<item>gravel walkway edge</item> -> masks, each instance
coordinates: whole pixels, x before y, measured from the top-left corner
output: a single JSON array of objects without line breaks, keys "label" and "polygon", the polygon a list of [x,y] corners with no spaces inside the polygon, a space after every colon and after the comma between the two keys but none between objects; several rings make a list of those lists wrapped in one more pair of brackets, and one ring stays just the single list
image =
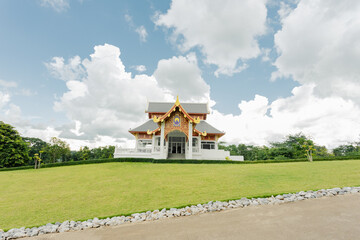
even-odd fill
[{"label": "gravel walkway edge", "polygon": [[242,198],[238,200],[208,202],[208,203],[189,206],[181,208],[175,208],[150,211],[132,214],[131,216],[119,216],[103,219],[94,218],[86,221],[70,221],[58,222],[54,224],[50,223],[39,227],[27,228],[23,227],[10,229],[9,231],[5,232],[0,229],[0,240],[4,240],[15,239],[25,237],[31,237],[51,233],[73,231],[77,231],[89,228],[98,228],[104,226],[115,226],[127,223],[131,223],[147,221],[152,221],[160,219],[193,215],[202,213],[218,211],[234,208],[241,208],[251,206],[280,204],[290,202],[302,201],[302,200],[348,194],[360,193],[360,187],[344,187],[342,188],[323,189],[315,191],[302,191],[295,193],[284,194],[265,198],[254,198],[250,199],[246,198]]}]

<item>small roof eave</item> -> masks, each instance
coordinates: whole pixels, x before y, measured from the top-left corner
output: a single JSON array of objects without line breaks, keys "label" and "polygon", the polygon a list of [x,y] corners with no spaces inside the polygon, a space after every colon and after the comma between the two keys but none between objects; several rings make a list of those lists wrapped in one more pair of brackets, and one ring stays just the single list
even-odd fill
[{"label": "small roof eave", "polygon": [[225,135],[225,133],[217,129],[208,123],[204,120],[201,120],[195,127],[196,130],[200,132],[206,132],[208,134]]},{"label": "small roof eave", "polygon": [[147,132],[148,130],[153,131],[159,128],[158,124],[153,122],[152,118],[151,120],[150,118],[148,121],[139,126],[129,130],[130,134],[131,133]]}]

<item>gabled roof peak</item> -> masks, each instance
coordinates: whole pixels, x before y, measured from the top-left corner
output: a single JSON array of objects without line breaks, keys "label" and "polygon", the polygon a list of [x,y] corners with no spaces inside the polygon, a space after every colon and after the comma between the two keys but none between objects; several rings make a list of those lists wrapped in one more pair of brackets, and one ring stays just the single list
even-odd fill
[{"label": "gabled roof peak", "polygon": [[[208,103],[197,103],[191,102],[193,103],[188,103],[184,102],[186,103],[181,103],[181,106],[190,114],[209,114],[210,112],[209,113]],[[152,102],[150,101],[147,106],[146,113],[166,113],[174,104],[174,102]],[[175,103],[177,103],[176,99]]]},{"label": "gabled roof peak", "polygon": [[200,122],[200,117],[194,118],[191,116],[189,114],[183,107],[180,102],[178,96],[175,102],[167,112],[162,116],[161,117],[153,116],[153,121],[157,123],[158,122],[163,122],[165,119],[170,117],[172,112],[176,111],[177,107],[178,109],[184,116],[186,119],[187,117],[190,122],[194,122],[196,124]]},{"label": "gabled roof peak", "polygon": [[176,106],[179,106],[180,104],[179,97],[177,96],[175,103]]}]

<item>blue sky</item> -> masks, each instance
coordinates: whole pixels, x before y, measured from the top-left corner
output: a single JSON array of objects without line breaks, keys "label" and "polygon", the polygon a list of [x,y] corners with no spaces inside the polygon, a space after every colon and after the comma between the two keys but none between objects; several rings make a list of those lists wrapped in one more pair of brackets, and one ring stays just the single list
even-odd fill
[{"label": "blue sky", "polygon": [[[359,3],[355,1],[336,2],[306,1],[200,1],[195,4],[187,1],[130,1],[60,0],[8,1],[0,1],[0,119],[16,126],[22,134],[47,139],[51,136],[63,137],[74,148],[84,145],[126,144],[133,138],[126,130],[143,122],[146,100],[167,101],[179,94],[182,101],[210,101],[213,113],[209,121],[227,133],[224,140],[230,143],[266,144],[288,134],[302,131],[321,144],[331,147],[356,140],[360,132],[357,120],[360,100],[356,91],[359,87],[359,71],[354,63],[360,63],[357,37],[359,32]],[[103,113],[111,115],[106,119],[101,117]],[[73,65],[69,64],[72,59],[78,59]],[[136,70],[141,64],[144,71]],[[111,61],[106,60],[108,55],[113,57]],[[329,127],[335,128],[326,134]],[[339,9],[336,13],[330,9]]]}]

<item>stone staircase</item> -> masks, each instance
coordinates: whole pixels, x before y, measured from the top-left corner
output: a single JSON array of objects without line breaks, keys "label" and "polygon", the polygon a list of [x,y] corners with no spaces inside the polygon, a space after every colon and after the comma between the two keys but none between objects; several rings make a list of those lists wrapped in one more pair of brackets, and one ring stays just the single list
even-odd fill
[{"label": "stone staircase", "polygon": [[185,159],[185,154],[175,154],[169,153],[168,155],[168,159]]}]

